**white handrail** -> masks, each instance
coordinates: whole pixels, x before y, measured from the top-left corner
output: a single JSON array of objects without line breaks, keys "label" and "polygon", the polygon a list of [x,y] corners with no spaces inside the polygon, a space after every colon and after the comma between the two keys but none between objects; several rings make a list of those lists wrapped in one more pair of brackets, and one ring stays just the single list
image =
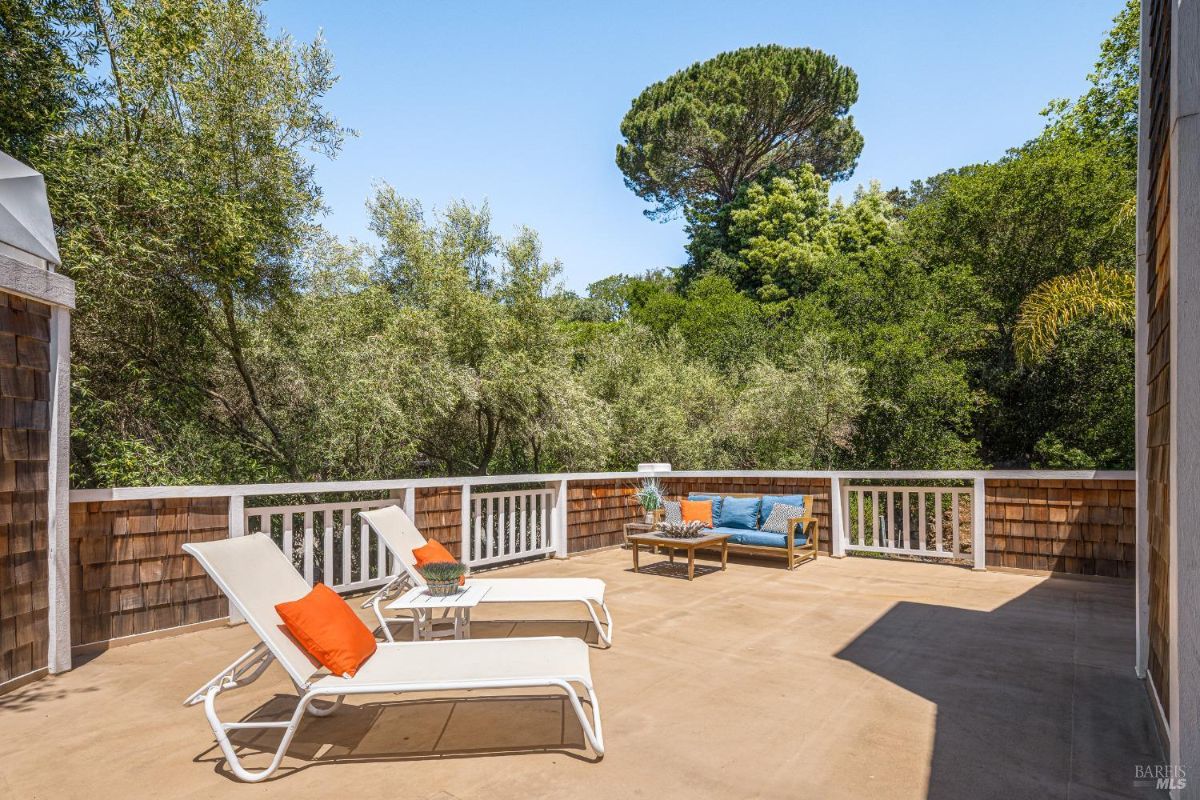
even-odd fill
[{"label": "white handrail", "polygon": [[[410,488],[436,488],[502,485],[506,484],[624,480],[635,482],[646,476],[642,472],[600,472],[596,473],[564,473],[373,480],[223,485],[202,485],[77,489],[70,492],[71,503],[125,500],[310,494],[404,490]],[[817,470],[726,470],[722,471],[677,471],[654,473],[661,480],[688,478],[830,479],[836,477],[845,480],[1021,480],[1135,480],[1135,471],[1068,470],[897,471],[893,470],[843,471]]]}]

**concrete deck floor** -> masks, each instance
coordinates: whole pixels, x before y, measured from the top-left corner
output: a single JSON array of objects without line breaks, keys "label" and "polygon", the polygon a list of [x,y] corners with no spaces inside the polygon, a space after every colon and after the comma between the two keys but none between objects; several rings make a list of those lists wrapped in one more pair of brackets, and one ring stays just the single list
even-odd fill
[{"label": "concrete deck floor", "polygon": [[[276,778],[255,786],[233,782],[199,708],[182,708],[182,699],[255,641],[247,626],[222,627],[111,649],[76,669],[0,697],[0,798],[266,797],[442,800],[478,798],[1039,798],[1136,797],[1134,764],[1162,761],[1147,699],[1133,672],[1132,586],[866,559],[821,559],[789,573],[770,561],[732,561],[726,573],[706,571],[689,584],[675,569],[633,575],[628,551],[609,550],[491,573],[515,576],[595,576],[605,579],[617,628],[613,649],[591,651],[609,752],[595,763],[571,714],[559,698],[470,699],[368,697],[326,719],[306,718]],[[585,623],[552,621],[556,614],[578,620],[576,608],[496,606],[477,611],[474,636],[579,634],[595,640]],[[255,684],[222,698],[223,716],[288,713],[290,685],[277,665]],[[268,760],[249,744],[247,767],[262,767]]]}]

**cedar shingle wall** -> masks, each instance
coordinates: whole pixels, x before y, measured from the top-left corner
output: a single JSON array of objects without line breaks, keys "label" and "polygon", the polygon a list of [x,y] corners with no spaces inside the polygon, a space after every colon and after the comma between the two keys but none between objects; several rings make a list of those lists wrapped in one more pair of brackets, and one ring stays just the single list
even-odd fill
[{"label": "cedar shingle wall", "polygon": [[228,538],[227,500],[223,498],[201,498],[75,503],[70,508],[71,580],[71,624],[73,645],[87,644],[221,618],[228,615],[227,601],[196,560],[182,551],[182,544]]},{"label": "cedar shingle wall", "polygon": [[569,552],[577,552],[621,544],[624,540],[624,525],[642,518],[644,513],[632,495],[637,489],[631,482],[597,481],[571,482],[568,486],[568,510]]},{"label": "cedar shingle wall", "polygon": [[48,633],[47,498],[49,450],[49,369],[50,307],[0,292],[0,684],[47,666]]},{"label": "cedar shingle wall", "polygon": [[434,539],[442,543],[457,557],[461,557],[461,490],[457,487],[431,489],[416,489],[417,510],[414,521],[421,533],[428,539]]},{"label": "cedar shingle wall", "polygon": [[1147,132],[1149,174],[1145,182],[1147,196],[1138,200],[1147,207],[1146,221],[1147,263],[1143,266],[1146,285],[1141,287],[1147,307],[1147,437],[1145,458],[1148,513],[1149,587],[1148,668],[1163,708],[1169,708],[1168,625],[1171,604],[1168,596],[1170,501],[1170,341],[1171,333],[1169,301],[1170,218],[1170,161],[1169,156],[1171,3],[1167,0],[1151,0],[1149,11],[1149,81],[1147,87],[1150,123],[1142,126]]},{"label": "cedar shingle wall", "polygon": [[987,547],[986,563],[990,566],[1023,568],[1072,574],[1132,578],[1135,570],[1136,540],[1135,481],[988,480],[986,485],[985,524]]}]

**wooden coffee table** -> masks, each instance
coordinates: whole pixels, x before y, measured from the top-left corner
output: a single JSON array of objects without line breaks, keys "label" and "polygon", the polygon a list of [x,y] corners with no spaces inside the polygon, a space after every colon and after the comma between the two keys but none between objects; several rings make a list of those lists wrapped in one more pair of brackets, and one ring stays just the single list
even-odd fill
[{"label": "wooden coffee table", "polygon": [[728,543],[731,534],[712,533],[692,538],[674,538],[658,533],[630,533],[627,537],[632,546],[634,572],[639,572],[639,557],[640,545],[648,545],[652,550],[658,546],[667,549],[670,564],[674,562],[674,550],[683,550],[687,552],[688,560],[688,581],[694,580],[695,553],[696,549],[710,547],[719,543],[721,548],[721,569],[725,571],[727,563]]}]

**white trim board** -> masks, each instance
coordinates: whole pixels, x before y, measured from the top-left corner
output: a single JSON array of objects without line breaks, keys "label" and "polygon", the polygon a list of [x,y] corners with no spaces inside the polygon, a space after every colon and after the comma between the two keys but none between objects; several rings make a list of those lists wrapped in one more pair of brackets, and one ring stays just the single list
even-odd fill
[{"label": "white trim board", "polygon": [[0,290],[50,305],[74,309],[75,305],[75,291],[74,282],[64,275],[29,264],[0,253]]}]

